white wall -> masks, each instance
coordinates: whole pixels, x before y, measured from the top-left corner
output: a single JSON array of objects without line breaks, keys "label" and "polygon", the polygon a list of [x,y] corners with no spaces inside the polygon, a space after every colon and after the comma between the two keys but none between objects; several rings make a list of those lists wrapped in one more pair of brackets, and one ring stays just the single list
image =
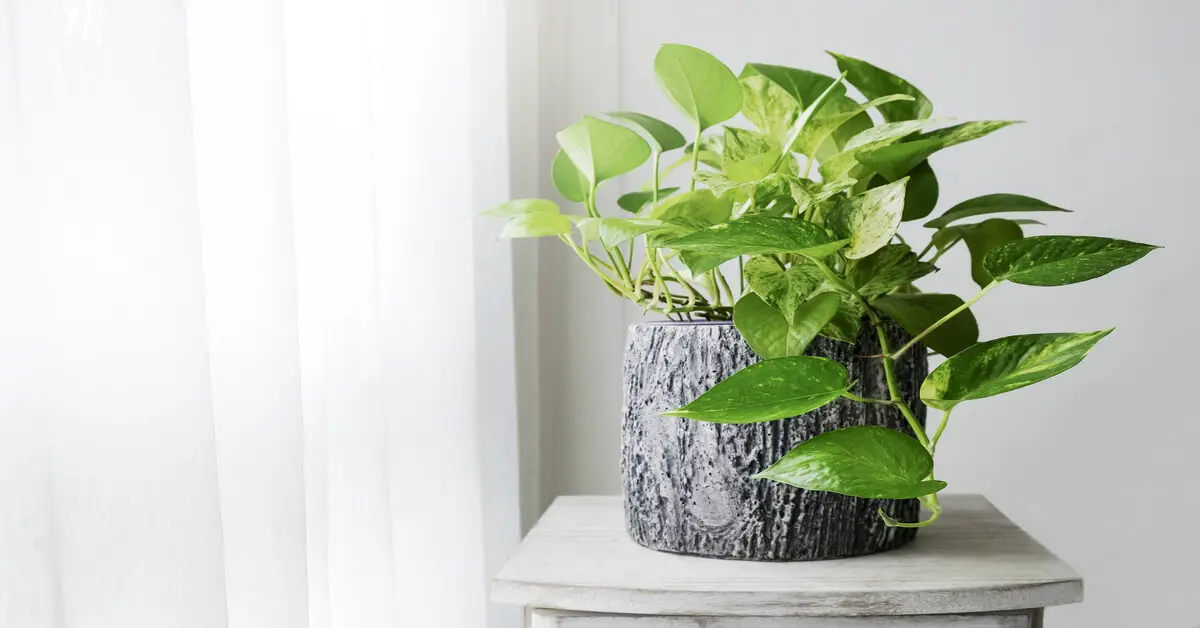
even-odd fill
[{"label": "white wall", "polygon": [[[682,122],[653,81],[652,57],[661,42],[689,43],[710,50],[737,71],[748,60],[835,71],[824,49],[869,59],[910,79],[932,98],[937,114],[966,119],[1021,119],[1029,122],[933,158],[943,191],[939,211],[962,199],[989,192],[1023,192],[1075,210],[1041,231],[1122,237],[1166,246],[1145,260],[1102,280],[1065,288],[1002,287],[976,306],[984,338],[1037,331],[1081,331],[1117,327],[1082,366],[1052,382],[962,408],[943,441],[938,470],[956,492],[981,492],[1081,572],[1086,579],[1086,603],[1048,612],[1048,626],[1077,627],[1200,626],[1200,533],[1200,474],[1194,461],[1200,426],[1190,395],[1200,350],[1194,321],[1197,217],[1195,147],[1200,146],[1200,127],[1190,115],[1197,99],[1200,8],[1190,1],[1048,2],[1044,0],[884,2],[633,0],[598,2],[543,0],[538,142],[542,173],[555,151],[553,133],[585,112],[631,109]],[[537,381],[542,505],[558,494],[619,492],[620,369],[625,326],[641,314],[613,297],[555,242],[542,242],[538,251]],[[946,270],[924,285],[966,296],[974,292],[962,250],[945,258]],[[926,229],[909,224],[903,233],[924,243]],[[545,177],[540,193],[554,195]]]}]

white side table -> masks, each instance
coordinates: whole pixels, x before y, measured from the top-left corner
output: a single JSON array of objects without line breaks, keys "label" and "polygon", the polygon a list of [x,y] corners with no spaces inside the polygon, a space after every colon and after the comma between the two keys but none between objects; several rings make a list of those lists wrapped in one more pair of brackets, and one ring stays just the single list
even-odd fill
[{"label": "white side table", "polygon": [[981,495],[948,495],[941,500],[946,510],[941,521],[920,531],[915,542],[894,551],[864,557],[816,562],[770,563],[709,559],[661,553],[638,547],[625,535],[620,497],[562,497],[555,501],[492,583],[492,600],[526,606],[531,628],[1036,628],[1042,626],[1042,608],[1079,602],[1083,592],[1082,580],[1073,570],[1012,523]]}]

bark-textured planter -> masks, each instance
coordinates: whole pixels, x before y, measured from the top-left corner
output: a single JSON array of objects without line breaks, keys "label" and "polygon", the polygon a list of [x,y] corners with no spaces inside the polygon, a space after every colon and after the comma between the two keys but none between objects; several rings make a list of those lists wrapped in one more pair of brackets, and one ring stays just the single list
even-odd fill
[{"label": "bark-textured planter", "polygon": [[[653,323],[630,326],[625,357],[622,462],[626,523],[630,537],[640,545],[657,550],[712,557],[770,561],[816,560],[863,555],[896,548],[915,538],[916,529],[886,528],[876,512],[878,508],[901,521],[916,521],[920,512],[918,500],[871,500],[799,489],[772,481],[749,479],[801,442],[825,432],[854,425],[878,425],[912,433],[896,408],[858,403],[842,399],[804,415],[778,421],[744,425],[725,425],[659,415],[688,403],[726,377],[759,360],[734,327],[727,323]],[[880,346],[872,327],[864,322],[856,346],[818,337],[806,353],[833,359],[846,365],[860,395],[885,398],[889,395],[879,358]],[[923,347],[914,347],[897,362],[897,374],[902,395],[924,423],[924,408],[918,401],[918,390],[929,369]],[[892,349],[911,339],[901,327],[888,324],[887,332]]]}]

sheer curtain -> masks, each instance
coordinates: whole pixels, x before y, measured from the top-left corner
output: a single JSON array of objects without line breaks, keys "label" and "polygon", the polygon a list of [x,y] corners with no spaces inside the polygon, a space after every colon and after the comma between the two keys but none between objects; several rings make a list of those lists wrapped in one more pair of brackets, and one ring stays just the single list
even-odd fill
[{"label": "sheer curtain", "polygon": [[474,210],[508,197],[506,126],[506,4],[484,0],[338,0],[0,0],[0,540],[0,625],[10,628],[171,627],[515,627],[517,617],[485,604],[486,577],[518,535],[511,260],[508,249],[472,221]]}]

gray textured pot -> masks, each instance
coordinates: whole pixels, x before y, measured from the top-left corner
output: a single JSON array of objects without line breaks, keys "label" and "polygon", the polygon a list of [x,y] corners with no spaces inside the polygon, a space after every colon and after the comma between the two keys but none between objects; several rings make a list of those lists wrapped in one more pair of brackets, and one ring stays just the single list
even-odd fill
[{"label": "gray textured pot", "polygon": [[[855,425],[879,425],[912,433],[896,409],[841,400],[799,417],[748,425],[725,425],[659,415],[663,411],[680,407],[736,371],[760,360],[730,323],[661,323],[631,325],[624,363],[624,414],[622,432],[622,468],[626,522],[629,536],[640,545],[657,550],[710,557],[770,561],[816,560],[863,555],[896,548],[914,539],[917,530],[885,527],[876,513],[878,507],[899,520],[916,521],[920,511],[918,500],[870,500],[799,489],[770,481],[749,479],[801,442],[827,431]],[[856,346],[818,337],[806,353],[835,359],[848,367],[850,379],[859,381],[855,392],[870,397],[887,398],[887,387],[879,359],[862,357],[881,353],[872,326],[864,323]],[[896,366],[901,392],[923,424],[925,407],[918,403],[918,389],[929,368],[923,349],[909,350]],[[887,331],[893,349],[911,338],[900,326],[889,325]]]}]

